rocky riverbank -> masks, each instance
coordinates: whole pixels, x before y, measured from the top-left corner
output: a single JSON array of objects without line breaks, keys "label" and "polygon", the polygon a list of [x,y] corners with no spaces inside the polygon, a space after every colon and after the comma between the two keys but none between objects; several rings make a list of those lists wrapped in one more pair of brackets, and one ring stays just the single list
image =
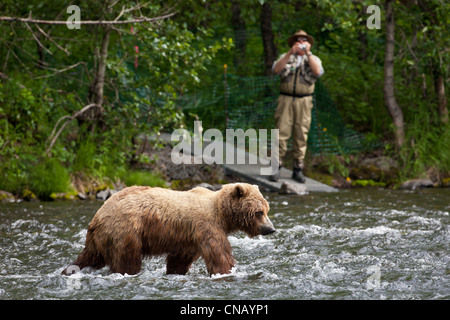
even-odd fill
[{"label": "rocky riverbank", "polygon": [[[136,172],[152,172],[163,180],[163,184],[167,187],[179,190],[186,190],[200,184],[214,190],[220,189],[223,184],[239,181],[236,177],[230,176],[226,176],[223,167],[215,164],[211,165],[196,164],[190,165],[182,164],[176,165],[172,162],[171,157],[172,146],[168,145],[162,145],[164,146],[148,147],[140,156],[149,160],[145,163],[134,164],[132,169]],[[71,177],[71,182],[70,191],[64,192],[52,193],[49,200],[97,200],[104,201],[114,194],[127,186],[123,180],[106,178],[101,181],[98,179],[80,176]],[[0,202],[8,202],[35,201],[39,200],[32,190],[25,189],[18,196],[9,192],[0,190]]]},{"label": "rocky riverbank", "polygon": [[341,156],[337,156],[325,157],[317,157],[313,158],[309,166],[309,174],[316,179],[337,188],[366,187],[378,187],[398,189],[411,189],[437,187],[450,187],[450,173],[440,173],[436,168],[430,168],[414,179],[401,179],[400,174],[399,165],[397,161],[389,157],[377,154],[369,154],[364,157],[358,156],[349,156],[345,158]]},{"label": "rocky riverbank", "polygon": [[[399,180],[399,165],[394,159],[381,155],[373,154],[362,158],[354,156],[345,158],[340,156],[319,156],[308,159],[306,170],[307,176],[319,181],[337,188],[346,188],[369,187],[414,189],[436,187],[450,187],[450,173],[442,174],[432,168],[427,170],[422,177],[403,181]],[[172,146],[166,144],[148,147],[141,154],[150,161],[146,163],[141,163],[134,165],[133,169],[140,171],[157,173],[165,182],[166,187],[181,190],[186,190],[200,184],[213,190],[220,189],[222,184],[242,181],[241,177],[228,176],[221,165],[191,164],[185,164],[175,165],[171,159]],[[72,177],[71,191],[62,193],[52,193],[49,200],[105,200],[123,188],[127,186],[123,181],[107,179],[102,180],[79,177]],[[38,200],[31,190],[26,189],[19,195],[15,195],[9,192],[0,190],[0,202],[33,201]]]}]

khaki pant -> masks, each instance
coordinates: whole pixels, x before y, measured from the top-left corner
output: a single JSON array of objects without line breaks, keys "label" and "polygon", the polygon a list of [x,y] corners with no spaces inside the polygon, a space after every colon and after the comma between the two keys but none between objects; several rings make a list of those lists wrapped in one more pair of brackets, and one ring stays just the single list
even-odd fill
[{"label": "khaki pant", "polygon": [[296,97],[295,100],[292,96],[280,95],[278,99],[278,105],[275,114],[275,121],[277,129],[279,129],[279,154],[280,164],[286,153],[288,140],[292,133],[293,139],[293,148],[294,166],[302,168],[304,159],[306,154],[308,134],[311,122],[311,113],[313,106],[313,97],[309,96],[300,98]]}]

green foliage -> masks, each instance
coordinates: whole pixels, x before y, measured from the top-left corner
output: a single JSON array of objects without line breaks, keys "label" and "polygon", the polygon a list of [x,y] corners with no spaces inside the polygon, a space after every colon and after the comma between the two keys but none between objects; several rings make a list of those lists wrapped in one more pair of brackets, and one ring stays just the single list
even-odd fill
[{"label": "green foliage", "polygon": [[369,179],[370,180],[353,180],[350,184],[354,187],[385,187],[386,185],[386,183],[382,182],[377,182],[373,180]]},{"label": "green foliage", "polygon": [[[47,159],[46,151],[50,144],[49,137],[59,129],[66,119],[89,103],[92,94],[93,84],[104,27],[82,25],[80,30],[70,30],[64,26],[41,26],[54,41],[43,35],[33,24],[31,29],[45,49],[38,45],[27,27],[23,23],[2,24],[0,31],[0,51],[2,70],[0,86],[0,188],[18,194],[31,185],[40,198],[48,199],[50,192],[64,189],[63,184],[53,183],[58,172],[64,182],[66,176],[57,163],[64,164],[66,173],[73,176],[90,177],[96,181],[123,177],[131,163],[136,161],[133,142],[138,135],[171,130],[183,126],[184,115],[176,103],[179,96],[197,88],[201,81],[200,75],[219,51],[229,49],[232,45],[228,38],[209,41],[205,46],[205,38],[213,39],[212,29],[200,26],[193,30],[182,20],[169,19],[153,24],[134,24],[134,31],[130,33],[130,25],[120,26],[122,31],[112,31],[109,45],[104,93],[104,112],[101,121],[80,125],[76,118],[68,122],[60,133],[50,151],[51,161]],[[32,12],[34,17],[47,20],[64,19],[67,3],[58,0],[50,6],[34,0],[23,6],[8,0],[0,6],[0,15],[22,17]],[[106,10],[106,2],[82,1],[77,2],[81,9],[83,20],[115,20],[122,8],[121,4]],[[142,14],[151,17],[160,15],[165,9],[162,4],[148,2],[140,10]],[[157,177],[153,182],[144,173],[142,183],[158,184]],[[139,46],[139,53],[135,53],[135,46]],[[49,179],[40,179],[45,174]],[[138,66],[133,65],[138,59]],[[60,49],[65,48],[69,54]]]},{"label": "green foliage", "polygon": [[[257,78],[263,74],[263,52],[260,34],[260,6],[265,1],[253,0],[239,3],[246,30],[236,30],[231,23],[231,7],[238,2],[208,2],[189,0],[173,4],[177,13],[173,18],[153,24],[140,24],[119,26],[112,31],[108,50],[102,119],[93,123],[82,123],[75,119],[69,121],[58,137],[50,151],[51,161],[46,154],[50,137],[58,121],[74,114],[90,102],[104,27],[83,25],[80,30],[70,30],[64,26],[49,25],[41,26],[54,41],[43,35],[35,26],[29,25],[45,49],[39,46],[27,26],[21,23],[0,23],[0,63],[2,67],[0,85],[0,188],[18,194],[28,187],[42,198],[48,197],[50,187],[60,173],[61,181],[53,185],[59,190],[64,189],[67,175],[87,175],[99,180],[126,178],[131,163],[138,161],[134,143],[140,134],[149,134],[191,126],[194,119],[201,119],[205,128],[224,128],[227,113],[225,99],[237,101],[244,116],[236,121],[243,126],[262,113],[269,115],[261,127],[273,127],[272,113],[267,109],[269,94],[250,91],[241,84],[239,93],[231,97],[224,83],[224,64],[229,76],[238,74]],[[449,7],[439,0],[421,1],[416,5],[400,2],[394,4],[396,27],[395,89],[398,102],[404,113],[406,125],[406,143],[402,151],[388,150],[392,132],[392,122],[384,104],[383,94],[384,40],[384,15],[382,10],[382,29],[369,30],[364,24],[368,16],[363,9],[373,1],[349,1],[309,0],[298,2],[272,1],[272,24],[279,55],[287,51],[286,39],[293,31],[303,28],[317,39],[312,51],[321,58],[326,72],[321,80],[338,108],[346,126],[367,135],[374,141],[381,139],[387,142],[387,153],[401,161],[402,177],[416,176],[431,166],[442,172],[450,172],[450,134],[448,125],[443,125],[437,115],[434,81],[437,74],[448,78],[450,61],[448,28],[450,17]],[[67,3],[61,0],[53,1],[51,7],[42,1],[30,0],[24,4],[7,0],[0,5],[0,16],[27,17],[31,11],[35,19],[64,20]],[[75,3],[81,7],[83,20],[115,20],[123,5],[108,6],[108,2],[80,0]],[[245,63],[238,67],[234,65],[236,37],[244,37],[246,42]],[[147,17],[157,16],[167,9],[162,2],[148,2],[140,10]],[[145,177],[146,173],[131,173],[136,176],[128,183],[150,184],[153,178]],[[331,171],[345,175],[345,169],[332,159],[327,165]],[[122,19],[132,18],[131,14],[125,13]]]},{"label": "green foliage", "polygon": [[94,168],[94,158],[96,155],[96,147],[93,142],[89,139],[81,142],[79,146],[73,163],[72,168],[74,172],[79,172],[86,171],[91,175]]},{"label": "green foliage", "polygon": [[166,187],[166,183],[160,175],[147,171],[129,170],[122,178],[124,182],[127,186],[131,186],[135,185],[155,187]]},{"label": "green foliage", "polygon": [[407,132],[407,143],[399,154],[400,159],[404,166],[400,171],[400,176],[402,180],[418,177],[426,177],[425,173],[428,168],[435,168],[441,172],[449,172],[450,164],[450,126],[439,127],[431,126],[428,122],[423,119],[417,119],[417,122],[413,124]]},{"label": "green foliage", "polygon": [[122,144],[116,145],[117,141],[116,139],[110,139],[101,135],[96,136],[98,143],[92,138],[88,138],[80,142],[76,151],[76,155],[73,163],[71,169],[74,174],[82,174],[100,179],[107,178],[115,180],[121,176],[125,172],[127,165],[127,160],[125,152],[119,148],[126,149],[126,145]]},{"label": "green foliage", "polygon": [[335,174],[339,175],[343,177],[348,177],[349,175],[349,171],[348,166],[350,162],[350,158],[347,156],[340,157],[335,155],[330,155],[324,158],[324,161],[325,159],[323,166],[327,168],[329,173],[332,175]]},{"label": "green foliage", "polygon": [[31,191],[40,199],[45,200],[49,200],[52,193],[57,192],[64,192],[68,191],[70,183],[70,177],[67,171],[56,159],[52,158],[46,158],[32,169],[30,173],[30,182],[29,182]]},{"label": "green foliage", "polygon": [[1,163],[0,168],[1,177],[0,182],[0,190],[4,190],[10,192],[14,194],[20,194],[23,189],[26,188],[28,180],[28,168],[25,163],[21,162],[16,159],[11,159],[10,161]]}]

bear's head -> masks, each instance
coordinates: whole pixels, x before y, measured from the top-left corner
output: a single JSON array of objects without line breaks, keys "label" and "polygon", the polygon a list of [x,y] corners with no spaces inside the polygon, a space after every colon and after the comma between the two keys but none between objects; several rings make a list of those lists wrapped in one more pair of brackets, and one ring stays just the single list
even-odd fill
[{"label": "bear's head", "polygon": [[238,230],[243,231],[251,237],[259,235],[266,235],[275,232],[275,228],[268,217],[269,204],[260,192],[258,186],[244,183],[227,184],[219,192],[220,209],[226,221],[223,221],[227,227],[227,233],[233,232]]}]

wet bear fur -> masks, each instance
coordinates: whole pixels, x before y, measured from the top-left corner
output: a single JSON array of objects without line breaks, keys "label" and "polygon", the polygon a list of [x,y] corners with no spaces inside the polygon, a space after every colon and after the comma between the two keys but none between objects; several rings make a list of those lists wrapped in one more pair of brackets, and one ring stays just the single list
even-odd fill
[{"label": "wet bear fur", "polygon": [[243,183],[224,185],[220,191],[213,191],[200,187],[187,191],[176,191],[168,189],[139,186],[128,187],[109,198],[97,212],[88,226],[85,247],[73,264],[65,269],[62,273],[68,275],[75,264],[80,270],[89,266],[96,270],[109,265],[111,272],[133,275],[141,271],[142,258],[167,254],[167,274],[186,274],[193,262],[202,256],[209,274],[228,274],[235,264],[227,234],[241,230],[251,237],[270,234],[275,230],[267,215],[270,207],[257,186]]}]

